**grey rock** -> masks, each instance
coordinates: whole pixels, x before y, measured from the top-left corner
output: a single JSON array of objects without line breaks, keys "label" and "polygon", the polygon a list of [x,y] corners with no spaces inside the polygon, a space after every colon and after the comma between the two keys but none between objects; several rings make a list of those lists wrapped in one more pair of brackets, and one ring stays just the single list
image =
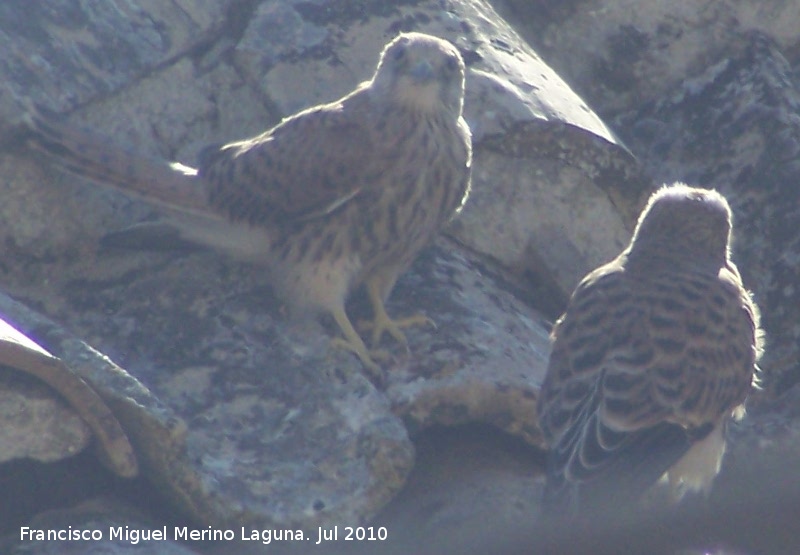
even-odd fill
[{"label": "grey rock", "polygon": [[109,359],[66,331],[51,320],[4,294],[0,294],[0,312],[22,332],[29,337],[33,337],[50,352],[55,353],[101,395],[128,434],[146,474],[156,482],[160,479],[170,483],[176,479],[175,461],[182,460],[185,444],[185,424],[163,405],[138,381],[133,378]]},{"label": "grey rock", "polygon": [[[468,61],[467,116],[476,138],[473,198],[446,237],[429,249],[400,281],[388,305],[392,315],[426,312],[439,328],[410,330],[410,353],[388,342],[387,381],[381,391],[365,380],[352,356],[328,350],[329,322],[288,323],[256,270],[204,253],[96,251],[102,235],[155,215],[150,207],[60,174],[17,150],[2,155],[0,273],[4,287],[124,365],[138,383],[43,317],[15,308],[55,353],[81,362],[88,380],[101,386],[144,454],[145,471],[182,511],[207,521],[312,526],[349,521],[393,522],[395,535],[422,537],[406,551],[452,548],[465,526],[474,533],[461,552],[503,552],[503,537],[528,549],[542,540],[534,523],[526,528],[524,514],[535,516],[536,478],[539,461],[531,454],[516,466],[439,441],[443,465],[438,475],[425,450],[406,491],[383,513],[375,513],[403,487],[414,457],[407,433],[423,439],[429,426],[485,422],[538,445],[533,407],[548,351],[544,318],[517,299],[524,296],[554,317],[582,273],[619,252],[644,197],[656,183],[678,180],[721,189],[730,199],[736,216],[735,258],[763,310],[769,340],[763,364],[771,394],[798,380],[797,218],[797,83],[790,62],[797,51],[797,1],[629,2],[606,0],[559,2],[494,1],[516,26],[514,31],[483,1],[313,2],[240,2],[210,7],[198,3],[164,4],[165,14],[178,5],[187,11],[192,37],[171,50],[147,45],[135,64],[89,78],[79,58],[68,72],[7,73],[6,86],[15,92],[0,98],[1,127],[13,126],[18,96],[27,94],[60,111],[86,104],[69,116],[151,155],[191,162],[199,144],[238,138],[261,130],[299,108],[338,97],[370,74],[381,46],[399,30],[422,30],[453,40]],[[695,548],[712,535],[760,552],[796,552],[794,476],[797,456],[796,391],[775,400],[753,394],[747,419],[731,428],[730,451],[706,512],[686,510],[657,521],[638,518],[626,529],[601,530],[587,542],[569,529],[563,541],[617,553],[632,538],[648,547]],[[436,488],[466,458],[481,468]],[[588,106],[612,117],[624,146]],[[356,297],[348,308],[356,315],[367,315],[365,300]],[[674,530],[701,530],[676,545]],[[61,58],[33,49],[51,67]],[[582,101],[553,69],[587,98]],[[505,509],[516,519],[504,527]]]},{"label": "grey rock", "polygon": [[[83,104],[67,116],[113,138],[114,142],[150,155],[192,163],[198,144],[239,138],[262,130],[296,109],[336,98],[372,73],[381,46],[397,32],[411,28],[451,39],[469,64],[467,116],[476,138],[474,197],[450,232],[458,243],[443,237],[402,277],[387,306],[394,316],[424,311],[439,327],[409,331],[410,353],[388,342],[387,382],[378,389],[366,379],[353,356],[329,349],[330,322],[288,322],[258,270],[208,253],[97,249],[103,235],[156,215],[151,207],[55,171],[17,147],[0,158],[6,180],[0,184],[2,283],[13,296],[46,316],[9,301],[16,321],[39,338],[101,391],[132,437],[145,473],[179,510],[204,523],[311,527],[367,521],[400,490],[414,462],[409,435],[436,424],[488,423],[538,446],[535,403],[549,348],[545,317],[519,300],[521,287],[534,275],[550,317],[583,273],[614,255],[627,238],[641,191],[649,185],[614,134],[485,1],[317,2],[242,2],[188,6],[177,22],[185,40],[155,42],[118,76],[111,68],[99,79],[50,85],[48,72],[16,84],[25,95],[61,112]],[[149,14],[154,28],[172,26],[174,4],[166,4],[163,18],[154,7],[130,9]],[[94,17],[84,31],[94,44],[116,15]],[[77,77],[85,74],[78,57],[63,71]],[[348,310],[366,317],[365,300],[356,297]],[[0,110],[13,129],[14,112]],[[43,53],[50,65],[61,59]]]},{"label": "grey rock", "polygon": [[54,394],[53,390],[33,377],[23,374],[18,370],[0,366],[0,415],[3,425],[0,435],[0,463],[18,459],[31,459],[50,463],[74,455],[87,447],[91,439],[91,431],[84,422],[66,402]]},{"label": "grey rock", "polygon": [[421,434],[418,440],[418,462],[403,491],[372,520],[367,528],[376,537],[385,532],[384,540],[345,541],[342,526],[337,541],[325,541],[311,548],[293,541],[273,546],[273,551],[226,543],[213,550],[210,555],[233,555],[265,553],[298,554],[312,552],[321,555],[356,555],[378,553],[382,555],[397,555],[413,553],[418,555],[526,552],[526,548],[508,551],[506,532],[510,530],[529,530],[538,517],[538,503],[543,483],[538,469],[536,450],[488,426],[475,427],[464,426],[451,428],[438,427]]},{"label": "grey rock", "polygon": [[628,241],[645,192],[651,188],[651,181],[642,172],[635,159],[618,145],[586,130],[561,121],[533,121],[519,123],[504,134],[486,138],[476,149],[471,198],[459,218],[454,221],[449,232],[462,243],[497,260],[526,288],[537,285],[532,294],[539,306],[553,317],[558,316],[577,283],[587,272],[615,257]]},{"label": "grey rock", "polygon": [[[262,521],[305,526],[361,521],[383,505],[400,488],[413,461],[410,444],[389,403],[415,430],[437,423],[489,422],[538,444],[534,407],[549,344],[541,318],[476,269],[475,263],[446,244],[425,254],[402,281],[388,307],[393,312],[423,310],[440,325],[439,329],[410,331],[411,355],[395,348],[396,362],[388,368],[388,399],[374,390],[351,355],[328,350],[326,336],[314,322],[288,327],[277,312],[277,304],[251,268],[223,264],[208,253],[176,258],[162,255],[114,256],[98,260],[91,277],[51,284],[48,291],[18,287],[20,293],[49,307],[56,318],[82,337],[91,337],[102,350],[121,360],[169,409],[147,400],[149,391],[127,391],[95,371],[91,381],[100,389],[135,397],[135,403],[111,402],[140,450],[146,472],[185,510],[210,523]],[[87,349],[16,304],[15,321],[34,328],[67,362],[87,355]],[[109,361],[84,362],[81,367],[110,366]],[[173,410],[187,425],[174,421]]]},{"label": "grey rock", "polygon": [[6,94],[0,95],[0,114],[7,116],[16,111],[15,100],[34,95],[37,100],[47,96],[62,108],[86,101],[100,91],[107,92],[116,90],[132,79],[152,69],[165,61],[188,53],[216,30],[223,19],[224,10],[231,2],[214,2],[207,0],[189,3],[180,1],[127,3],[123,5],[112,3],[82,4],[57,0],[32,4],[19,0],[4,1],[0,16],[0,44],[4,54],[0,81]]},{"label": "grey rock", "polygon": [[514,29],[497,15],[490,3],[481,0],[442,2],[429,1],[367,2],[345,3],[321,0],[314,3],[272,0],[259,4],[234,50],[234,64],[258,90],[262,90],[284,116],[308,106],[332,100],[352,90],[354,84],[370,77],[382,46],[399,31],[411,29],[440,36],[453,42],[462,52],[469,67],[465,116],[477,140],[487,133],[498,133],[516,121],[538,119],[565,121],[612,141],[612,134],[604,124],[551,68],[521,39]]},{"label": "grey rock", "polygon": [[514,297],[501,277],[477,257],[458,250],[452,241],[442,238],[422,255],[399,284],[389,303],[396,313],[418,307],[436,323],[437,329],[412,330],[410,334],[411,356],[390,370],[386,392],[395,413],[401,416],[412,433],[437,424],[450,426],[477,422],[491,424],[524,440],[532,445],[541,445],[542,441],[535,412],[537,393],[543,379],[550,348],[547,323],[544,318]]},{"label": "grey rock", "polygon": [[744,44],[740,38],[749,31],[758,31],[773,38],[780,47],[789,51],[797,47],[798,37],[794,23],[800,16],[800,4],[791,0],[776,0],[765,3],[758,0],[691,0],[676,4],[667,0],[644,2],[632,2],[616,0],[589,0],[530,2],[523,0],[501,0],[502,13],[517,23],[523,35],[558,72],[567,80],[604,116],[616,114],[668,95],[689,75],[697,75],[723,57],[741,50]]},{"label": "grey rock", "polygon": [[[0,367],[6,387],[2,392],[5,402],[1,405],[6,415],[3,433],[3,460],[27,457],[47,462],[74,455],[88,443],[87,431],[93,432],[97,457],[115,474],[129,478],[138,474],[138,463],[128,438],[115,416],[97,392],[72,369],[4,320],[0,319]],[[46,384],[50,390],[45,394],[42,386]],[[64,403],[69,405],[70,411],[64,411]],[[53,443],[51,448],[45,447],[48,441]],[[75,422],[76,418],[80,419],[80,426]]]},{"label": "grey rock", "polygon": [[125,255],[94,266],[92,275],[43,290],[28,289],[24,294],[50,307],[55,317],[83,337],[91,337],[115,358],[126,360],[126,366],[147,388],[52,322],[16,303],[5,302],[0,308],[24,330],[31,329],[56,354],[85,373],[85,377],[103,393],[134,442],[145,474],[178,509],[205,523],[265,522],[310,525],[336,517],[359,521],[384,504],[401,485],[413,462],[413,449],[399,420],[390,413],[388,404],[362,375],[357,362],[343,353],[329,353],[324,333],[284,330],[277,322],[278,316],[255,271],[241,268],[228,272],[209,254],[180,258],[139,256],[132,266],[114,263]]}]

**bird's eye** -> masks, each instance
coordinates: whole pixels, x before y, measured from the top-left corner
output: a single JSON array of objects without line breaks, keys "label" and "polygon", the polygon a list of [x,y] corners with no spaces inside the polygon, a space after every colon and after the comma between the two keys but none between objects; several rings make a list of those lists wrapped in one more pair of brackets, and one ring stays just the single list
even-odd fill
[{"label": "bird's eye", "polygon": [[404,58],[406,54],[406,48],[401,46],[400,46],[395,49],[395,50],[392,55],[393,59],[397,61],[398,61]]}]

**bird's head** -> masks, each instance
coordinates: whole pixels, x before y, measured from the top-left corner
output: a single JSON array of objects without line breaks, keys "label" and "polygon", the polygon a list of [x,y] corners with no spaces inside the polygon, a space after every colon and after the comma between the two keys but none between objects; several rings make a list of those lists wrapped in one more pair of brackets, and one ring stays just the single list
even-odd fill
[{"label": "bird's head", "polygon": [[370,84],[381,96],[412,110],[420,112],[438,113],[444,109],[450,112],[456,117],[461,115],[464,99],[465,64],[458,50],[446,40],[420,33],[403,33],[387,44],[382,53],[375,73]]},{"label": "bird's head", "polygon": [[651,196],[639,219],[630,247],[631,255],[641,254],[647,258],[663,253],[676,263],[685,262],[692,264],[710,263],[718,267],[725,264],[729,256],[732,222],[732,212],[726,199],[715,190],[694,188],[680,183],[663,187]]}]

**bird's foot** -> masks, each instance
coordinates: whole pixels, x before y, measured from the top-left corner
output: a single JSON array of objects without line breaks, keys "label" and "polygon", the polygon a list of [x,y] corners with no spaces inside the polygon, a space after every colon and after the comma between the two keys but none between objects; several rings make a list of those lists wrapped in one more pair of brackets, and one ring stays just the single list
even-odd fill
[{"label": "bird's foot", "polygon": [[436,328],[435,322],[427,316],[420,314],[394,320],[390,318],[385,311],[379,311],[373,321],[358,323],[365,328],[371,331],[371,343],[374,348],[379,344],[384,333],[388,333],[399,343],[404,346],[407,346],[408,342],[402,328],[420,325],[430,326]]},{"label": "bird's foot", "polygon": [[333,338],[330,343],[331,347],[348,351],[356,355],[360,360],[371,376],[382,381],[383,377],[383,373],[381,367],[374,361],[377,360],[385,361],[391,358],[390,354],[383,350],[368,349],[359,336],[357,341],[341,338]]},{"label": "bird's foot", "polygon": [[368,349],[361,337],[353,327],[343,307],[335,307],[331,312],[341,331],[344,336],[343,338],[335,338],[331,340],[331,346],[349,351],[355,354],[360,360],[376,384],[382,384],[384,376],[380,367],[375,361],[375,359],[382,360],[390,359],[390,355],[384,351]]}]

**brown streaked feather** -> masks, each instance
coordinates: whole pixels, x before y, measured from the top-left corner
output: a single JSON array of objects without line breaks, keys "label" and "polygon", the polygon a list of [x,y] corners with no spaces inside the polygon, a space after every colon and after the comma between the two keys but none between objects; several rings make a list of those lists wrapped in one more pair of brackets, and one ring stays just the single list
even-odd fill
[{"label": "brown streaked feather", "polygon": [[[384,134],[377,134],[369,118],[352,118],[353,110],[371,110],[357,93],[340,102],[309,110],[287,119],[268,132],[252,139],[228,144],[202,158],[198,173],[211,183],[210,203],[234,219],[275,217],[288,220],[311,218],[329,213],[354,197],[364,188],[375,185],[380,169],[392,165],[393,145]],[[238,186],[232,189],[228,184],[232,175]],[[304,152],[304,157],[297,158],[296,152]]]},{"label": "brown streaked feather", "polygon": [[72,125],[29,103],[23,118],[30,131],[26,138],[29,145],[36,150],[48,154],[61,168],[103,184],[107,184],[143,199],[178,211],[210,216],[207,207],[208,190],[206,184],[197,178],[195,169],[175,163],[170,163],[119,147],[108,148],[115,142],[100,134]]}]

